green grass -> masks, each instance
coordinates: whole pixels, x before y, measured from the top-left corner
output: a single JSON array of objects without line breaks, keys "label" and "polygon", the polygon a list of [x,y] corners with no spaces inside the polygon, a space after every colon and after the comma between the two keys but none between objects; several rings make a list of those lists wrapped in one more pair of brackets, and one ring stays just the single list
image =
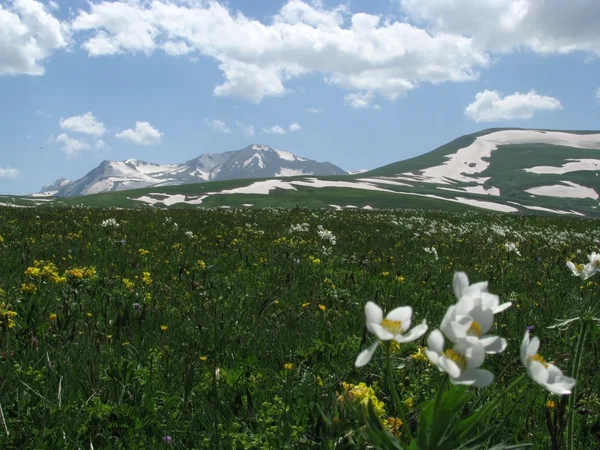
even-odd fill
[{"label": "green grass", "polygon": [[[363,342],[364,304],[370,299],[387,310],[404,304],[414,307],[414,324],[426,318],[431,330],[438,326],[446,308],[455,301],[451,286],[454,270],[466,271],[472,282],[489,280],[491,291],[514,305],[497,317],[492,332],[509,340],[506,352],[488,356],[483,366],[497,375],[491,387],[476,391],[468,406],[470,411],[495,395],[523,371],[517,357],[524,329],[531,324],[542,341],[541,354],[567,372],[577,336],[574,327],[566,331],[548,330],[556,318],[572,317],[582,299],[598,295],[598,283],[581,283],[564,267],[567,257],[584,262],[586,253],[598,250],[594,223],[580,220],[463,213],[400,211],[344,211],[257,209],[239,210],[38,208],[32,209],[0,208],[0,303],[16,317],[0,316],[0,402],[5,420],[0,422],[0,448],[162,448],[164,437],[171,436],[171,447],[181,449],[361,449],[367,446],[355,416],[337,400],[344,382],[370,384],[386,408],[386,417],[395,415],[382,378],[383,352],[378,351],[369,365],[358,370],[352,365],[359,351],[374,340],[371,334]],[[488,423],[502,425],[502,437],[516,443],[533,442],[535,450],[549,448],[546,400],[560,401],[529,380],[503,401]],[[415,427],[420,404],[432,397],[443,376],[425,361],[411,358],[426,342],[426,336],[416,342],[402,345],[394,357],[394,371],[403,399],[413,398],[407,426]],[[580,448],[599,447],[600,404],[596,355],[592,344],[585,351],[576,420]],[[336,236],[335,246],[317,234],[319,224]],[[504,242],[517,241],[521,256],[506,251]],[[322,201],[333,201],[339,193],[324,190]],[[109,217],[121,224],[118,228],[100,226]],[[308,231],[291,231],[291,225],[308,223]],[[423,250],[435,246],[439,258]],[[351,201],[359,204],[361,191]]]}]

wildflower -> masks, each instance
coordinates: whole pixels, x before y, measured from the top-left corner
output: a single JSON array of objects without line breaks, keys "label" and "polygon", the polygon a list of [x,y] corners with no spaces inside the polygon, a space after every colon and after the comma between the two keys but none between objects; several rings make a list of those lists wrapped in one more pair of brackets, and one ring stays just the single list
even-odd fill
[{"label": "wildflower", "polygon": [[426,353],[431,362],[439,368],[440,372],[446,372],[449,376],[452,384],[472,385],[479,388],[486,387],[493,381],[494,375],[489,371],[480,368],[484,361],[485,357],[485,347],[477,338],[473,337],[464,338],[455,343],[452,349],[448,349],[444,351],[444,338],[441,331],[435,329],[430,334],[428,338],[428,347]]},{"label": "wildflower", "polygon": [[15,326],[15,322],[12,318],[17,316],[17,313],[13,311],[9,310],[5,303],[1,303],[3,304],[0,304],[0,324],[7,326],[9,327],[7,328],[12,328]]},{"label": "wildflower", "polygon": [[399,343],[411,342],[422,336],[427,330],[426,320],[409,331],[412,315],[412,308],[408,306],[396,308],[389,312],[385,318],[383,318],[383,312],[381,308],[373,302],[369,301],[365,306],[366,324],[367,330],[376,335],[378,339],[367,349],[361,352],[358,356],[355,362],[355,367],[360,367],[366,365],[372,357],[380,341],[394,340]]},{"label": "wildflower", "polygon": [[57,319],[57,315],[56,313],[52,313],[50,314],[49,315],[49,320],[53,321]]},{"label": "wildflower", "polygon": [[582,279],[585,280],[596,274],[600,269],[600,254],[593,252],[588,256],[589,264],[575,264],[571,261],[567,261],[566,265],[571,271],[574,276],[578,276]]},{"label": "wildflower", "polygon": [[[348,399],[356,402],[367,408],[371,401],[375,414],[380,418],[384,417],[385,413],[385,406],[383,402],[378,399],[372,387],[368,386],[363,382],[362,382],[357,385],[343,382],[342,386]],[[343,402],[344,398],[343,396],[338,397],[338,401]]]},{"label": "wildflower", "polygon": [[283,366],[284,370],[285,370],[289,371],[293,369],[293,364],[291,363],[285,363]]},{"label": "wildflower", "polygon": [[86,315],[89,319],[90,318],[94,315],[90,312],[87,312]]},{"label": "wildflower", "polygon": [[166,331],[168,329],[168,325],[160,325],[160,329],[163,331]]},{"label": "wildflower", "polygon": [[522,256],[521,255],[516,244],[512,242],[506,242],[504,245],[508,253],[509,252],[513,252],[517,254],[518,256]]},{"label": "wildflower", "polygon": [[325,305],[321,304],[319,304],[318,307],[321,311],[326,311],[327,307]]},{"label": "wildflower", "polygon": [[23,293],[30,294],[35,294],[35,293],[37,289],[35,285],[31,283],[22,283],[21,286],[21,290]]},{"label": "wildflower", "polygon": [[101,226],[105,228],[117,228],[121,225],[113,218],[109,218],[101,222]]},{"label": "wildflower", "polygon": [[206,361],[208,358],[209,357],[205,355],[201,355],[203,356],[200,356],[200,360],[202,361]]},{"label": "wildflower", "polygon": [[308,308],[306,307],[310,306],[311,303],[309,302],[305,302],[307,303],[303,303],[302,306],[301,304],[302,308]]},{"label": "wildflower", "polygon": [[522,363],[526,368],[529,375],[534,381],[552,393],[560,395],[566,395],[571,394],[571,389],[576,385],[576,380],[563,375],[562,371],[554,365],[545,361],[543,357],[537,353],[539,349],[540,342],[537,336],[530,339],[530,335],[529,330],[526,330],[521,346],[520,355]]},{"label": "wildflower", "polygon": [[197,263],[199,266],[201,270],[205,270],[206,268],[206,263],[202,260],[198,260]]},{"label": "wildflower", "polygon": [[166,444],[171,444],[172,442],[172,437],[169,435],[167,435],[163,437],[163,443]]},{"label": "wildflower", "polygon": [[132,292],[135,286],[135,283],[131,281],[127,278],[123,278],[122,281],[126,289]]},{"label": "wildflower", "polygon": [[410,355],[410,357],[412,360],[419,361],[426,361],[427,359],[427,357],[425,353],[424,354],[425,349],[423,347],[419,347],[417,351],[417,352],[414,353]]},{"label": "wildflower", "polygon": [[401,433],[400,434],[400,429],[403,424],[403,423],[400,418],[389,417],[389,418],[385,420],[385,424],[390,433],[396,437],[399,437]]},{"label": "wildflower", "polygon": [[548,400],[546,403],[547,410],[548,409],[554,409],[556,407],[556,403],[552,400]]},{"label": "wildflower", "polygon": [[460,312],[463,309],[471,309],[474,305],[479,304],[483,307],[492,310],[493,314],[500,313],[512,305],[512,302],[506,302],[500,305],[498,296],[487,292],[488,286],[488,282],[479,282],[471,285],[465,272],[455,272],[453,280],[453,290],[458,300],[456,305]]},{"label": "wildflower", "polygon": [[149,272],[143,272],[142,279],[143,284],[147,285],[145,286],[149,286],[152,284],[152,280],[151,275]]},{"label": "wildflower", "polygon": [[409,409],[412,409],[414,405],[414,398],[412,397],[408,397],[404,402],[406,407]]},{"label": "wildflower", "polygon": [[37,278],[40,276],[41,270],[40,268],[36,267],[28,267],[25,272],[25,275],[29,276],[33,278]]}]

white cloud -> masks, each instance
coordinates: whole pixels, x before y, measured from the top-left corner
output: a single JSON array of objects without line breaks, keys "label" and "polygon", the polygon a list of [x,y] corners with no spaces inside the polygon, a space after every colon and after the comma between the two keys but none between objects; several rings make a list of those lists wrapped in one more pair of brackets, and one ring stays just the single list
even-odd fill
[{"label": "white cloud", "polygon": [[20,175],[20,171],[17,169],[8,167],[4,168],[5,167],[0,167],[0,178],[11,178],[9,179],[15,178]]},{"label": "white cloud", "polygon": [[263,127],[262,131],[267,134],[277,134],[281,135],[285,134],[285,131],[281,126],[277,125],[273,125],[275,126],[264,128]]},{"label": "white cloud", "polygon": [[44,75],[44,68],[41,63],[56,50],[67,47],[68,43],[68,25],[61,22],[49,13],[47,8],[42,2],[31,0],[14,0],[9,2],[4,6],[0,3],[0,74],[15,75],[19,74],[34,75]]},{"label": "white cloud", "polygon": [[107,145],[104,141],[100,139],[101,140],[96,141],[95,145],[95,149],[98,150],[104,150],[108,151],[111,150],[111,147]]},{"label": "white cloud", "polygon": [[298,123],[294,122],[295,123],[290,124],[288,128],[289,131],[292,132],[299,131],[302,129],[300,125]]},{"label": "white cloud", "polygon": [[518,92],[502,98],[498,91],[492,91],[486,90],[476,94],[475,100],[465,108],[465,114],[471,119],[477,122],[486,122],[516,119],[528,119],[533,117],[534,112],[542,110],[554,110],[563,108],[560,101],[552,97],[539,95],[533,89],[524,95]]},{"label": "white cloud", "polygon": [[46,118],[51,118],[52,116],[40,110],[38,110],[37,113],[39,115]]},{"label": "white cloud", "polygon": [[227,134],[231,134],[231,129],[227,126],[225,122],[222,121],[217,119],[213,120],[204,119],[207,125],[214,131],[220,133]]},{"label": "white cloud", "polygon": [[367,92],[365,93],[353,93],[345,95],[344,99],[344,103],[349,106],[355,109],[371,109],[379,110],[381,106],[377,105],[371,105],[374,98],[373,92]]},{"label": "white cloud", "polygon": [[62,144],[61,150],[67,155],[67,158],[71,158],[78,155],[81,151],[89,149],[90,147],[88,143],[84,141],[78,139],[72,138],[66,134],[62,133],[55,138],[55,142]]},{"label": "white cloud", "polygon": [[65,119],[61,118],[59,122],[60,127],[65,130],[78,133],[87,134],[93,136],[100,136],[105,133],[104,123],[98,121],[91,112],[87,112],[82,115],[70,117]]},{"label": "white cloud", "polygon": [[314,114],[318,114],[322,112],[322,110],[317,108],[309,108],[305,109],[305,112]]},{"label": "white cloud", "polygon": [[599,102],[600,100],[600,88],[599,86],[596,90],[595,95],[596,98]]},{"label": "white cloud", "polygon": [[139,145],[146,146],[158,143],[163,135],[163,134],[153,127],[147,122],[141,122],[137,121],[136,124],[135,129],[127,129],[119,133],[115,133],[115,137]]},{"label": "white cloud", "polygon": [[523,48],[542,54],[553,53],[565,54],[580,51],[586,52],[600,56],[600,28],[597,21],[600,16],[600,3],[596,0],[578,0],[573,2],[550,0],[496,0],[492,1],[470,0],[400,0],[401,8],[411,21],[428,25],[433,33],[456,33],[471,37],[476,48],[491,51],[504,52],[517,51]]},{"label": "white cloud", "polygon": [[383,20],[380,16],[363,13],[352,14],[345,5],[327,9],[319,2],[308,3],[300,0],[289,0],[270,21],[260,22],[215,1],[204,2],[155,0],[151,2],[112,1],[90,2],[87,10],[78,10],[71,26],[82,39],[82,47],[92,56],[137,53],[149,54],[160,49],[169,53],[207,56],[217,61],[225,81],[214,88],[214,95],[237,96],[259,103],[263,98],[284,95],[288,90],[285,85],[288,80],[311,73],[323,74],[327,83],[355,92],[369,91],[393,100],[424,82],[434,83],[471,80],[478,76],[476,68],[489,65],[489,56],[473,48],[470,38],[446,33],[433,34],[406,22]]},{"label": "white cloud", "polygon": [[236,124],[242,131],[245,136],[254,136],[255,132],[254,126],[252,125],[246,125],[245,123],[241,122],[236,122]]}]

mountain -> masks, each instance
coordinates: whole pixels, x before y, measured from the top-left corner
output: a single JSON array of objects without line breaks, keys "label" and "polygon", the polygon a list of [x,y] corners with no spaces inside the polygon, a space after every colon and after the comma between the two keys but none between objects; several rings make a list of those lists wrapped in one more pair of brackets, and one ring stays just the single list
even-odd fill
[{"label": "mountain", "polygon": [[32,196],[39,197],[46,197],[55,196],[59,190],[64,188],[73,182],[64,178],[59,179],[54,181],[43,186],[40,191],[36,194],[32,194]]},{"label": "mountain", "polygon": [[[163,186],[70,199],[65,204],[83,204],[101,206],[137,207],[147,205],[162,207],[264,207],[269,206],[347,209],[352,208],[411,208],[462,211],[471,210],[501,212],[515,214],[537,214],[600,218],[600,131],[545,130],[512,128],[494,128],[463,136],[422,155],[365,172],[332,177],[314,175],[283,179],[271,176],[260,180],[238,179],[180,186]],[[265,165],[263,157],[246,154],[243,162],[260,169],[260,160]]]},{"label": "mountain", "polygon": [[319,162],[299,157],[290,152],[271,148],[265,145],[254,144],[240,150],[221,153],[207,153],[180,164],[171,164],[161,165],[133,159],[122,161],[104,161],[97,167],[81,178],[75,181],[69,181],[62,178],[44,186],[38,195],[52,195],[60,197],[71,197],[148,187],[155,187],[213,181],[250,178],[281,177],[304,175],[342,175],[348,173],[329,162]]}]

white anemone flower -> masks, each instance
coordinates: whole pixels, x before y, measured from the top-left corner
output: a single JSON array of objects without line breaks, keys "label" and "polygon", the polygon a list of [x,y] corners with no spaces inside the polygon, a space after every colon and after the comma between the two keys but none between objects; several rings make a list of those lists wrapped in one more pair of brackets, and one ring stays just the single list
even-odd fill
[{"label": "white anemone flower", "polygon": [[454,344],[453,348],[444,350],[444,338],[441,331],[434,329],[428,337],[428,347],[425,353],[432,363],[437,366],[440,372],[445,372],[449,375],[451,384],[470,385],[480,388],[485,387],[491,384],[494,378],[494,374],[487,370],[480,368],[484,361],[485,357],[485,347],[477,338],[471,337],[464,338]]},{"label": "white anemone flower", "polygon": [[488,286],[488,281],[469,284],[468,276],[463,272],[455,272],[453,280],[453,289],[458,301],[456,305],[459,313],[463,313],[478,305],[491,310],[495,314],[502,312],[512,305],[512,302],[507,302],[500,305],[499,296],[487,292]]},{"label": "white anemone flower", "polygon": [[461,340],[470,337],[477,338],[484,347],[486,354],[496,354],[505,350],[507,346],[507,341],[503,338],[486,334],[492,328],[494,317],[493,311],[480,305],[472,305],[471,309],[463,308],[462,310],[453,305],[449,307],[441,322],[440,328],[444,335],[452,342],[456,344]]},{"label": "white anemone flower", "polygon": [[530,339],[529,329],[527,330],[523,339],[520,352],[521,361],[526,368],[529,376],[537,383],[552,393],[559,395],[566,395],[571,394],[571,389],[576,385],[576,380],[563,374],[561,370],[553,364],[546,362],[542,356],[538,354],[540,343],[540,339],[536,336]]},{"label": "white anemone flower", "polygon": [[589,263],[585,264],[575,264],[568,260],[566,264],[574,276],[578,276],[584,280],[589,278],[596,274],[600,269],[600,254],[593,252],[588,256]]},{"label": "white anemone flower", "polygon": [[380,341],[394,340],[399,343],[404,343],[414,341],[423,335],[427,330],[426,320],[409,330],[412,318],[412,309],[410,306],[398,307],[389,312],[384,319],[383,312],[381,308],[370,300],[365,306],[366,324],[367,330],[377,336],[377,340],[368,348],[360,353],[355,362],[355,367],[361,367],[367,364],[371,359],[378,346]]}]

